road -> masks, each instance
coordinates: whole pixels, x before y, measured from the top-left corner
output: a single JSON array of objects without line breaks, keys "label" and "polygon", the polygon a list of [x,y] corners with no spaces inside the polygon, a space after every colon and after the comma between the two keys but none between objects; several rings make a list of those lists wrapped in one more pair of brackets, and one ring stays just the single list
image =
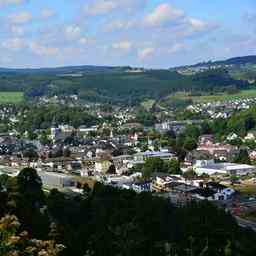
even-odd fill
[{"label": "road", "polygon": [[251,221],[246,220],[236,216],[234,216],[237,221],[238,225],[245,228],[250,228],[256,232],[256,223]]}]

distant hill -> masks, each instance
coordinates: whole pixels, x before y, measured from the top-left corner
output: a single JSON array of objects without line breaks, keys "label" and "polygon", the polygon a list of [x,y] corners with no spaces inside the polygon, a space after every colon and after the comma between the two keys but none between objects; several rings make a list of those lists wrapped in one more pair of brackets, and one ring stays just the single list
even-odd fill
[{"label": "distant hill", "polygon": [[256,55],[251,55],[249,56],[235,57],[224,60],[210,61],[206,62],[202,62],[192,65],[188,65],[171,68],[171,69],[178,70],[184,68],[189,68],[204,67],[215,66],[219,66],[238,65],[243,65],[252,64],[256,64]]},{"label": "distant hill", "polygon": [[217,64],[232,65],[239,65],[252,64],[256,64],[256,55],[249,55],[251,56],[236,57],[232,58],[222,61],[218,61],[214,62]]},{"label": "distant hill", "polygon": [[224,92],[228,90],[246,89],[251,87],[247,78],[253,79],[256,73],[254,69],[245,72],[237,67],[231,71],[225,65],[244,65],[245,63],[256,64],[256,56],[248,56],[243,57],[234,58],[222,61],[202,63],[191,66],[186,66],[170,70],[166,69],[158,70],[151,70],[128,67],[90,66],[92,65],[49,68],[31,69],[16,69],[0,68],[0,92],[13,91],[23,92],[28,99],[41,96],[68,95],[77,94],[81,100],[96,102],[103,102],[138,103],[146,99],[152,99],[157,100],[179,91],[195,93],[202,92],[209,93]]},{"label": "distant hill", "polygon": [[63,67],[43,68],[26,68],[22,69],[16,68],[0,68],[0,72],[2,73],[6,73],[27,74],[49,74],[56,75],[77,73],[81,73],[85,74],[90,73],[103,73],[120,72],[131,69],[130,67],[119,67],[103,66],[83,65],[81,66],[67,66]]},{"label": "distant hill", "polygon": [[[54,75],[63,74],[82,73],[86,74],[91,73],[117,73],[121,72],[134,71],[134,72],[140,68],[133,68],[129,66],[105,66],[83,65],[78,66],[68,66],[47,68],[4,68],[0,67],[0,73],[6,73],[29,74],[56,74]],[[191,65],[187,65],[171,68],[171,70],[175,70],[186,67],[212,66],[215,65],[237,65],[256,64],[256,55],[251,55],[249,56],[235,57],[230,59],[213,61],[203,62],[198,63]]]},{"label": "distant hill", "polygon": [[156,99],[156,100],[178,91],[197,92],[202,91],[211,93],[223,91],[231,87],[239,89],[245,89],[249,86],[247,82],[234,79],[224,70],[209,70],[205,72],[188,76],[167,70],[163,70],[127,71],[116,70],[96,72],[96,71],[85,73],[83,68],[82,76],[78,75],[81,69],[72,69],[65,68],[60,71],[42,72],[31,72],[18,71],[0,72],[0,91],[19,91],[24,92],[26,97],[31,98],[42,96],[48,96],[61,95],[65,96],[77,94],[80,99],[93,102],[103,102],[138,103],[147,98]]}]

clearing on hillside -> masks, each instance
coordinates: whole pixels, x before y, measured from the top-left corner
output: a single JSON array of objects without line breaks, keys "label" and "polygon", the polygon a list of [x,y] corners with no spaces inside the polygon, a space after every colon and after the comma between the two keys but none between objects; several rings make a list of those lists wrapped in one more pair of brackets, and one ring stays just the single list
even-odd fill
[{"label": "clearing on hillside", "polygon": [[23,101],[24,97],[24,96],[23,92],[0,92],[0,104],[11,103],[15,103],[13,104],[20,103]]}]

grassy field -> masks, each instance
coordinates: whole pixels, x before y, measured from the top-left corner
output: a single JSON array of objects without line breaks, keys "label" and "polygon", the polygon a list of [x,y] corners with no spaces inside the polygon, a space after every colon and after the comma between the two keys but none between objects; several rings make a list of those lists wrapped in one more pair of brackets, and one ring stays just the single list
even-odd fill
[{"label": "grassy field", "polygon": [[241,90],[239,93],[230,95],[224,94],[209,95],[199,96],[192,96],[188,93],[181,92],[177,92],[176,94],[169,96],[169,98],[170,100],[175,99],[181,99],[185,100],[190,99],[195,103],[201,103],[217,101],[226,101],[239,99],[248,98],[256,98],[256,89],[251,89],[249,90]]},{"label": "grassy field", "polygon": [[155,104],[155,100],[149,99],[147,100],[145,100],[145,101],[141,103],[142,107],[143,107],[147,110],[149,111],[153,106]]},{"label": "grassy field", "polygon": [[247,185],[243,184],[245,185],[236,185],[232,187],[242,195],[245,196],[254,196],[252,197],[256,196],[256,184],[245,184]]},{"label": "grassy field", "polygon": [[24,98],[24,94],[21,92],[0,92],[0,104],[11,103],[18,103],[22,102]]}]

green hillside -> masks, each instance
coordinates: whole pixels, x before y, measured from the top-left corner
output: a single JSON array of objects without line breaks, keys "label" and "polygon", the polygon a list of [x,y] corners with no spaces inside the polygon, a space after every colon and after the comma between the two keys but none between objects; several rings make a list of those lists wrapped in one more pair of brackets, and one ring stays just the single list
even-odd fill
[{"label": "green hillside", "polygon": [[222,69],[204,72],[196,75],[188,76],[182,75],[176,72],[172,72],[168,70],[150,70],[136,73],[134,72],[128,72],[120,69],[119,72],[85,73],[79,76],[67,76],[61,77],[56,74],[48,73],[29,74],[25,73],[0,73],[0,91],[6,91],[23,92],[27,98],[33,98],[39,96],[67,95],[76,94],[83,100],[97,102],[101,101],[106,102],[138,103],[147,99],[156,99],[156,100],[178,91],[195,92],[201,91],[214,93],[217,92],[224,92],[230,88],[243,89],[249,88],[248,82],[234,79],[230,76],[228,72]]}]

